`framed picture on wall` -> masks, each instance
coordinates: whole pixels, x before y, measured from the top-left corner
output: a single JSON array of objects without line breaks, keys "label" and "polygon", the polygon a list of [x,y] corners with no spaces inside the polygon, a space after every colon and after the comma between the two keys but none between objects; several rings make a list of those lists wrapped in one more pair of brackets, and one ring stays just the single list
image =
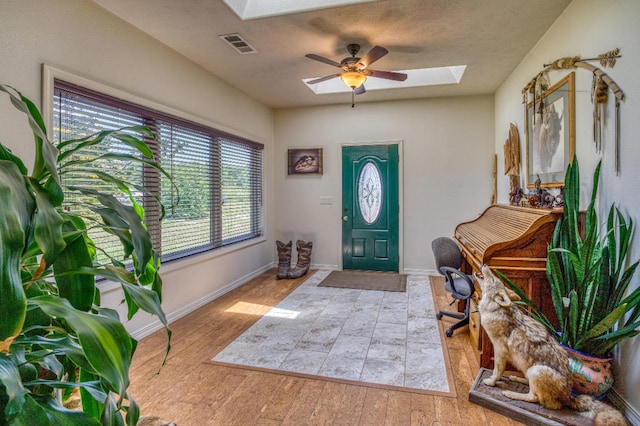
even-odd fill
[{"label": "framed picture on wall", "polygon": [[527,177],[527,187],[533,188],[537,179],[541,180],[541,187],[555,187],[563,185],[566,168],[573,157],[575,150],[575,98],[574,73],[572,72],[553,86],[532,102],[528,104],[526,109],[527,147],[526,151]]},{"label": "framed picture on wall", "polygon": [[288,149],[288,175],[305,174],[323,174],[322,159],[323,152],[322,148],[301,148],[297,149]]}]

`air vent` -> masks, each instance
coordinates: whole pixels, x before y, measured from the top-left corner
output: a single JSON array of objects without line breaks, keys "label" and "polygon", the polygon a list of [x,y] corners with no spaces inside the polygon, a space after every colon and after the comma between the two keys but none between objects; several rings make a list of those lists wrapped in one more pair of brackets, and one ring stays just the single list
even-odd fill
[{"label": "air vent", "polygon": [[219,35],[220,37],[239,53],[242,54],[255,53],[256,51],[247,41],[242,38],[243,37],[236,33],[234,34]]}]

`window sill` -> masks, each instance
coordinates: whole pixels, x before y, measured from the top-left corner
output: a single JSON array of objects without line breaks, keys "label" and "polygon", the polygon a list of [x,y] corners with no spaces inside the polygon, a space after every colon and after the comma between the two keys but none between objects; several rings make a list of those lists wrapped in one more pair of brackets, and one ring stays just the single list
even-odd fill
[{"label": "window sill", "polygon": [[[266,242],[266,237],[262,236],[220,248],[214,249],[196,254],[177,259],[161,265],[160,270],[162,274],[168,273],[195,265],[199,263],[210,261],[236,251],[242,250],[252,246]],[[121,288],[120,283],[112,281],[103,281],[97,285],[101,294],[105,294]]]}]

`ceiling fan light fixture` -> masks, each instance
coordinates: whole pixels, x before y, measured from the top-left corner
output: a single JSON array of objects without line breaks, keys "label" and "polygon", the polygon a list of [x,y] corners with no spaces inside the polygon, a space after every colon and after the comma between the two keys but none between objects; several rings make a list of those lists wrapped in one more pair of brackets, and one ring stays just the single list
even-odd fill
[{"label": "ceiling fan light fixture", "polygon": [[361,86],[366,80],[366,76],[362,73],[355,71],[348,71],[350,72],[345,72],[340,75],[341,80],[350,88],[354,90]]}]

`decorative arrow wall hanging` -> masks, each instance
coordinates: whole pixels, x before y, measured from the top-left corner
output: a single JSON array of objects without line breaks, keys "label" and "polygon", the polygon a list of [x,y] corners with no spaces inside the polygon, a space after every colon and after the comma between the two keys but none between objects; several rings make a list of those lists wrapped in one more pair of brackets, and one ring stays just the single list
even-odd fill
[{"label": "decorative arrow wall hanging", "polygon": [[[522,89],[523,99],[526,115],[526,109],[529,102],[538,100],[549,87],[548,71],[556,70],[582,68],[591,72],[593,76],[592,88],[593,118],[593,137],[597,151],[601,152],[603,144],[603,124],[604,112],[608,99],[608,91],[611,90],[615,98],[615,171],[619,176],[620,170],[620,103],[624,98],[624,93],[616,83],[602,70],[588,62],[598,61],[605,68],[613,68],[620,57],[620,50],[616,48],[595,58],[582,59],[578,56],[561,58],[553,61],[549,64],[545,64],[543,69]],[[536,114],[534,109],[534,120]]]}]

